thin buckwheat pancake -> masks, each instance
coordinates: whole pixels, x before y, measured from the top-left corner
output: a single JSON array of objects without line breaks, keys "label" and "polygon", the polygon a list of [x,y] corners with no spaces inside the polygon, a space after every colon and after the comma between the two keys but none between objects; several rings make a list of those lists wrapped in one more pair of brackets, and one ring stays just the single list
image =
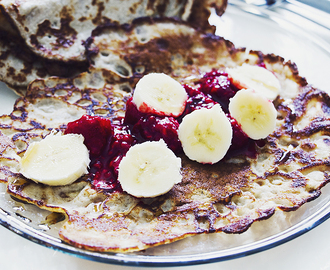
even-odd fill
[{"label": "thin buckwheat pancake", "polygon": [[65,63],[57,61],[49,61],[51,60],[41,58],[30,51],[19,36],[10,34],[6,31],[0,31],[0,81],[6,83],[9,88],[15,91],[18,95],[23,96],[25,95],[28,84],[38,78],[47,78],[51,76],[70,77],[87,70],[88,64],[84,63],[77,64],[73,63]]},{"label": "thin buckwheat pancake", "polygon": [[218,15],[222,15],[228,5],[226,0],[197,1],[193,0],[185,1],[137,1],[133,0],[127,1],[54,1],[50,0],[44,1],[12,1],[2,0],[0,4],[0,80],[4,82],[19,95],[24,96],[28,84],[38,78],[47,78],[51,76],[71,77],[87,70],[88,64],[86,57],[85,43],[89,38],[93,29],[103,24],[120,25],[124,28],[133,21],[141,17],[156,18],[172,17],[173,19],[185,21],[196,28],[206,29],[210,27],[208,21],[211,9],[215,8]]},{"label": "thin buckwheat pancake", "polygon": [[25,94],[28,83],[37,78],[44,78],[48,77],[47,74],[41,64],[40,61],[36,61],[36,57],[28,50],[25,50],[23,45],[22,47],[19,41],[18,43],[19,38],[10,35],[6,32],[0,32],[0,80],[6,83],[8,87],[12,89],[19,95],[23,95]]},{"label": "thin buckwheat pancake", "polygon": [[[266,59],[268,63],[266,67],[279,73],[278,76],[282,76],[282,84],[288,84],[288,91],[282,93],[286,99],[296,95],[298,90],[292,80],[301,85],[307,84],[305,80],[299,76],[294,64],[289,62],[284,66],[277,64],[284,62],[281,57],[273,55],[264,55],[258,51],[251,51],[248,55],[244,48],[235,48],[231,42],[213,34],[212,31],[198,31],[189,25],[172,19],[153,20],[147,19],[141,19],[134,22],[128,27],[105,25],[99,27],[94,30],[87,44],[87,53],[91,68],[101,69],[104,76],[110,71],[110,78],[113,73],[122,78],[140,78],[144,75],[153,72],[163,72],[169,74],[181,82],[185,82],[187,77],[191,80],[200,78],[202,74],[209,71],[213,68],[217,69],[220,67],[234,67],[243,63],[260,64]],[[288,80],[285,73],[288,69],[291,77]]]},{"label": "thin buckwheat pancake", "polygon": [[[64,213],[68,217],[58,233],[65,242],[77,247],[97,251],[132,252],[176,241],[180,239],[199,234],[220,232],[229,233],[243,233],[256,221],[270,218],[275,212],[296,210],[305,203],[318,197],[321,189],[329,180],[330,122],[330,99],[326,93],[312,87],[299,75],[295,64],[275,55],[265,55],[257,51],[248,52],[241,48],[235,48],[233,44],[225,39],[190,28],[185,24],[176,24],[174,28],[161,21],[155,29],[153,25],[143,25],[150,32],[166,29],[163,41],[156,35],[141,45],[133,34],[135,26],[122,36],[124,41],[101,46],[111,32],[104,32],[93,39],[91,59],[94,64],[90,71],[69,79],[53,77],[43,80],[39,79],[29,85],[26,96],[17,100],[12,113],[0,117],[0,178],[7,186],[7,192],[17,198],[51,211]],[[223,160],[213,165],[205,165],[194,162],[181,155],[183,180],[164,195],[149,199],[138,199],[124,192],[111,193],[92,188],[90,176],[86,175],[70,185],[54,187],[37,184],[23,177],[19,172],[19,159],[32,141],[40,140],[53,130],[64,130],[68,122],[78,119],[85,114],[96,115],[112,119],[124,115],[126,101],[130,98],[138,78],[145,73],[163,71],[180,81],[191,85],[206,72],[214,68],[224,70],[226,66],[235,67],[244,63],[261,64],[275,73],[281,84],[281,91],[274,103],[278,113],[275,131],[266,138],[264,145],[257,148],[257,158],[249,158],[243,155]],[[106,54],[112,45],[112,51],[117,53],[118,66],[123,66],[132,73],[124,74],[101,65],[101,54]],[[153,48],[154,44],[171,44],[181,37],[185,40],[184,47],[169,45],[156,56]],[[127,59],[117,49],[127,50]],[[133,62],[144,68],[138,70]],[[129,59],[135,55],[134,62]]]},{"label": "thin buckwheat pancake", "polygon": [[99,25],[106,23],[122,25],[129,24],[135,19],[143,17],[171,17],[186,21],[200,28],[209,27],[208,20],[212,8],[214,8],[219,16],[224,12],[227,5],[227,0],[211,0],[205,1],[195,0],[179,1],[175,0],[165,1],[160,0],[152,1],[146,0],[142,1],[134,0],[127,0],[123,1],[113,0],[92,0],[78,1],[66,0],[62,1],[50,0],[26,0],[22,1],[2,0],[0,6],[2,12],[13,26],[19,33],[31,50],[45,58],[56,59],[66,61],[72,60],[79,61],[85,61],[85,52],[84,43],[90,36],[92,31]]},{"label": "thin buckwheat pancake", "polygon": [[72,63],[66,63],[45,59],[33,53],[26,45],[23,39],[19,35],[18,31],[12,27],[5,16],[4,16],[0,10],[0,81],[4,82],[11,89],[19,95],[24,96],[29,83],[38,78],[47,78],[51,76],[70,77],[87,70],[88,63],[79,63],[79,65]]}]

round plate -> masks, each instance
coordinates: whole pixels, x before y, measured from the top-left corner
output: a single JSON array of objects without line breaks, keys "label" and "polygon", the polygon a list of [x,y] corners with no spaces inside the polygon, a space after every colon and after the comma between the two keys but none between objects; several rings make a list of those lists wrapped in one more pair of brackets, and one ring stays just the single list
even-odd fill
[{"label": "round plate", "polygon": [[[253,224],[247,232],[240,235],[226,235],[222,233],[195,236],[171,244],[149,249],[144,252],[126,254],[104,253],[87,251],[73,247],[62,242],[59,238],[57,232],[63,221],[53,224],[52,220],[57,219],[51,213],[13,199],[5,191],[5,185],[0,185],[0,224],[20,235],[30,240],[45,246],[87,259],[107,263],[140,266],[175,266],[207,263],[231,259],[262,251],[286,242],[302,234],[318,225],[328,218],[330,214],[330,185],[323,188],[321,197],[304,205],[296,211],[285,213],[280,211],[268,220]],[[209,22],[217,26],[217,34],[229,39],[238,47],[244,47],[255,50],[260,50],[264,53],[273,53],[281,56],[296,63],[302,76],[305,76],[310,83],[323,90],[330,91],[327,79],[323,75],[325,70],[330,70],[330,43],[321,34],[330,32],[322,26],[299,14],[299,9],[305,8],[294,2],[280,2],[268,8],[246,4],[241,1],[231,1],[225,14],[220,18],[213,14]],[[16,97],[5,85],[0,84],[0,114],[9,114]]]}]

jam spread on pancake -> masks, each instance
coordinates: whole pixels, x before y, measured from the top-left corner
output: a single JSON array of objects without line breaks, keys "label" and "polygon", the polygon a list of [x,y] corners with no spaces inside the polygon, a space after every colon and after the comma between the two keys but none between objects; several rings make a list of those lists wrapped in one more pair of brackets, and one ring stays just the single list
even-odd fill
[{"label": "jam spread on pancake", "polygon": [[89,171],[92,181],[93,187],[107,191],[107,192],[122,191],[120,184],[117,180],[118,174],[118,167],[121,160],[135,140],[125,125],[114,122],[113,123],[108,119],[96,116],[83,115],[79,120],[69,123],[65,133],[73,133],[82,134],[85,139],[84,143],[85,143],[90,152],[90,157],[91,161]]},{"label": "jam spread on pancake", "polygon": [[175,118],[171,117],[160,117],[153,115],[148,115],[150,116],[142,117],[132,128],[132,132],[136,137],[140,143],[147,141],[158,141],[161,139],[163,139],[171,150],[176,153],[180,153],[182,150],[181,143],[178,137],[178,133],[179,123]]},{"label": "jam spread on pancake", "polygon": [[188,114],[195,110],[203,108],[211,109],[216,103],[212,98],[202,92],[201,90],[193,88],[189,85],[185,85],[185,89],[188,95],[188,99],[186,105],[186,107],[184,113],[180,116],[180,120],[182,120],[183,116]]},{"label": "jam spread on pancake", "polygon": [[139,111],[131,98],[127,100],[125,117],[119,117],[111,121],[109,119],[97,116],[84,115],[79,119],[73,122],[68,123],[65,133],[73,133],[82,134],[85,139],[85,143],[90,152],[90,156],[91,162],[89,172],[93,187],[108,192],[122,191],[118,179],[118,167],[120,162],[130,147],[135,144],[147,141],[156,141],[163,139],[171,150],[178,155],[182,154],[182,147],[178,135],[179,124],[184,116],[195,110],[203,108],[210,108],[219,103],[227,114],[233,129],[233,136],[232,143],[226,157],[227,158],[240,155],[244,155],[254,159],[257,154],[255,146],[257,142],[249,138],[242,130],[236,120],[232,118],[228,112],[229,99],[234,96],[239,89],[234,86],[229,78],[227,73],[214,70],[207,73],[199,80],[195,82],[195,87],[184,85],[188,98],[184,112],[178,117],[161,116],[150,113],[146,113]]},{"label": "jam spread on pancake", "polygon": [[222,71],[213,70],[205,75],[204,77],[197,82],[198,89],[205,94],[210,96],[213,100],[219,103],[224,111],[228,112],[229,99],[233,97],[239,89],[233,85],[231,81],[228,77],[228,74]]}]

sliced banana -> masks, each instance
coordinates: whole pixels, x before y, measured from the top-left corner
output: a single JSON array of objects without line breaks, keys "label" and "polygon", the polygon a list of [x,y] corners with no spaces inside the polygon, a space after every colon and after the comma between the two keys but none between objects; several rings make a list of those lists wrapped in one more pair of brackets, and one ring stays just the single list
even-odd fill
[{"label": "sliced banana", "polygon": [[141,78],[136,85],[133,95],[133,102],[141,112],[152,113],[160,115],[172,116],[177,117],[183,113],[188,96],[183,86],[178,82],[169,76],[165,74],[161,73],[151,73]]},{"label": "sliced banana", "polygon": [[181,169],[181,159],[175,156],[175,154],[169,149],[164,141],[160,140],[161,141],[146,142],[132,146],[119,164],[118,179],[124,191],[136,197],[155,197],[167,193],[174,185],[182,180]]},{"label": "sliced banana", "polygon": [[69,134],[65,135],[57,134],[56,135],[50,134],[44,139],[38,142],[33,142],[28,148],[20,162],[20,173],[27,178],[47,185],[56,186],[68,185],[72,183],[84,174],[88,173],[87,168],[90,162],[88,148],[83,144],[84,139],[82,135],[74,134]]},{"label": "sliced banana", "polygon": [[250,88],[263,95],[270,100],[274,100],[278,95],[281,88],[280,83],[276,76],[270,71],[265,68],[259,66],[244,64],[243,65],[235,68],[227,68],[226,71],[233,81],[233,83],[239,86],[239,88]]},{"label": "sliced banana", "polygon": [[189,159],[202,163],[215,163],[221,160],[227,152],[231,144],[233,133],[230,121],[222,110],[220,105],[216,104],[210,109],[203,108],[192,112],[184,117],[179,127],[179,138],[182,144],[183,150]]},{"label": "sliced banana", "polygon": [[268,99],[252,89],[242,89],[237,92],[234,97],[230,99],[229,108],[229,112],[232,117],[240,124],[243,131],[251,138],[255,140],[266,138],[270,134],[275,130],[277,112],[272,102]]}]

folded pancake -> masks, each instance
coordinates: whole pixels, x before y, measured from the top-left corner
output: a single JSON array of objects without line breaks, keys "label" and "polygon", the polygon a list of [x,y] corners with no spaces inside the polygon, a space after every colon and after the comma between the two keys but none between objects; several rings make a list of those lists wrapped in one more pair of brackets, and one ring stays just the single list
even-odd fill
[{"label": "folded pancake", "polygon": [[[161,17],[167,16],[186,21],[191,25],[205,29],[209,28],[208,19],[212,7],[220,16],[225,10],[227,4],[226,0],[217,1],[183,1],[179,2],[171,1],[165,4],[161,1],[145,2],[137,4],[133,1],[128,1],[124,4],[120,2],[113,1],[104,6],[103,1],[85,1],[84,4],[68,1],[64,4],[51,1],[46,2],[26,1],[19,4],[13,1],[1,1],[0,8],[0,80],[4,82],[19,95],[25,95],[27,85],[32,81],[38,78],[46,78],[50,76],[69,77],[87,70],[88,66],[85,55],[85,42],[89,37],[93,29],[104,23],[113,25],[124,24],[123,28],[134,19],[142,16]],[[122,11],[127,11],[130,16],[124,16]],[[122,12],[112,12],[118,9]]]},{"label": "folded pancake", "polygon": [[168,17],[175,18],[186,21],[199,28],[209,27],[208,19],[211,12],[211,8],[215,8],[217,14],[221,15],[224,11],[227,5],[227,0],[211,0],[205,1],[197,0],[175,1],[177,0],[164,1],[160,0],[154,1],[143,0],[145,1],[131,0],[122,1],[114,0],[107,1],[101,0],[73,1],[69,0],[59,1],[54,0],[24,1],[4,0],[0,2],[0,8],[3,13],[25,41],[32,51],[45,58],[54,59],[65,61],[85,61],[85,51],[84,44],[90,36],[92,31],[99,25],[110,23],[116,25],[126,25],[131,23],[135,19],[143,17],[163,18]]},{"label": "folded pancake", "polygon": [[204,71],[209,70],[213,67],[226,66],[233,66],[237,65],[237,61],[244,61],[237,57],[237,49],[229,42],[212,34],[208,34],[196,30],[188,24],[169,19],[153,20],[147,18],[135,21],[128,27],[109,25],[104,25],[99,27],[94,30],[86,48],[88,56],[91,66],[99,69],[103,69],[105,73],[110,70],[112,72],[123,78],[140,77],[151,72],[161,72],[170,73],[175,77],[177,73],[179,79],[186,71],[186,77],[195,73],[200,74]]},{"label": "folded pancake", "polygon": [[[137,31],[139,25],[126,29],[120,29],[123,33],[122,40],[108,43],[113,27],[105,28],[95,36],[89,48],[91,60],[94,64],[90,71],[69,79],[52,77],[44,80],[39,79],[30,84],[25,97],[18,99],[11,114],[0,117],[0,180],[7,184],[9,194],[45,209],[66,214],[67,220],[58,234],[64,241],[77,247],[98,251],[130,252],[169,243],[193,235],[212,232],[241,233],[247,230],[253,222],[268,218],[280,210],[288,211],[295,210],[305,203],[318,197],[321,189],[329,180],[330,122],[330,98],[326,93],[309,86],[304,78],[300,77],[294,64],[274,55],[265,55],[257,51],[248,52],[241,48],[237,49],[229,41],[211,34],[206,34],[184,24],[170,24],[161,21],[157,26],[142,24],[143,31]],[[257,147],[258,155],[254,160],[243,155],[228,159],[213,165],[204,165],[191,161],[182,155],[182,182],[174,186],[167,194],[151,199],[139,199],[122,192],[111,193],[94,189],[91,185],[90,175],[86,175],[71,185],[60,187],[52,187],[38,184],[23,177],[19,172],[19,159],[32,141],[39,140],[53,129],[63,130],[68,122],[78,119],[84,114],[97,115],[112,119],[124,115],[126,101],[131,95],[137,80],[145,73],[162,71],[182,82],[191,84],[205,72],[215,68],[222,70],[227,66],[234,67],[244,63],[255,64],[262,63],[278,77],[282,88],[279,96],[274,102],[278,113],[276,130],[268,136],[264,146]],[[109,53],[117,56],[109,66],[105,60]],[[147,40],[142,41],[137,33],[152,33]],[[127,52],[126,56],[121,54],[123,50]]]},{"label": "folded pancake", "polygon": [[10,36],[5,33],[0,33],[0,80],[4,82],[19,95],[24,95],[28,84],[30,82],[37,78],[44,78],[48,77],[41,64],[40,61],[36,61],[36,60],[32,53],[28,50],[24,50],[24,46],[20,46],[19,38]]},{"label": "folded pancake", "polygon": [[6,83],[8,87],[15,91],[18,95],[23,96],[25,95],[28,84],[38,78],[47,78],[51,76],[70,77],[87,70],[88,66],[88,62],[79,64],[73,63],[66,63],[45,59],[33,53],[19,36],[5,27],[7,29],[0,29],[0,81]]}]

